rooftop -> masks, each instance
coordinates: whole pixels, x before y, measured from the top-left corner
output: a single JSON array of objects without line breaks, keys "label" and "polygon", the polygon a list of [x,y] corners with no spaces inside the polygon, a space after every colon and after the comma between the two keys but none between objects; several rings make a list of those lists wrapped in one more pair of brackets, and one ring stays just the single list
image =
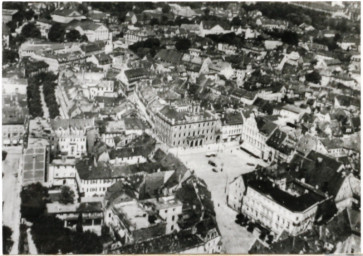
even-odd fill
[{"label": "rooftop", "polygon": [[256,178],[258,179],[252,179],[248,181],[248,186],[261,193],[278,204],[284,207],[293,212],[301,212],[306,210],[315,204],[319,202],[325,198],[311,191],[308,192],[301,195],[295,196],[289,193],[282,190],[276,185],[267,179],[260,178],[262,179]]},{"label": "rooftop", "polygon": [[23,167],[24,171],[23,178],[23,183],[24,185],[38,182],[43,183],[45,178],[46,155],[46,148],[44,147],[40,147],[38,148],[29,148],[25,150],[23,158]]}]

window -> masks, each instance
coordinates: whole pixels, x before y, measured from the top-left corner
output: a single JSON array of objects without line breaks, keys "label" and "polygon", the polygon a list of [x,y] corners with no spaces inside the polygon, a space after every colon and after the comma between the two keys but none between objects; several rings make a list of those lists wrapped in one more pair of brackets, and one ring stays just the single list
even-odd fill
[{"label": "window", "polygon": [[172,216],[172,221],[176,220],[175,219],[175,216]]},{"label": "window", "polygon": [[171,230],[174,230],[174,225],[172,225],[171,228]]}]

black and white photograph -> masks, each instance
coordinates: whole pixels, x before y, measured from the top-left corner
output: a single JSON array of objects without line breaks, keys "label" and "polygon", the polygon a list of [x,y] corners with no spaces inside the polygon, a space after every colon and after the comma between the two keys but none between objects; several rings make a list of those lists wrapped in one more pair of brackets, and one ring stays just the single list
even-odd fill
[{"label": "black and white photograph", "polygon": [[361,49],[361,1],[129,1],[125,2],[109,1],[22,2],[13,0],[2,3],[2,254],[96,254],[326,254],[357,254],[361,253]]}]

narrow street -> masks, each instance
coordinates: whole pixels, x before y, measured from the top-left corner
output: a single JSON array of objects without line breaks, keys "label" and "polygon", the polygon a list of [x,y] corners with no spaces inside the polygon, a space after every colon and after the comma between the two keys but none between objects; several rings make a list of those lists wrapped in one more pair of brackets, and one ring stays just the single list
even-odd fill
[{"label": "narrow street", "polygon": [[13,230],[12,239],[14,242],[13,246],[9,254],[18,254],[18,248],[19,238],[20,230],[19,232],[20,218],[20,203],[21,179],[21,175],[20,168],[22,164],[22,147],[13,147],[11,148],[4,148],[4,150],[8,152],[6,159],[2,164],[3,170],[3,189],[2,193],[3,197],[3,210],[2,214],[3,221],[3,225],[9,226]]},{"label": "narrow street", "polygon": [[44,118],[49,118],[49,110],[45,101],[43,90],[43,86],[42,84],[39,88],[40,92],[41,100],[44,116]]}]

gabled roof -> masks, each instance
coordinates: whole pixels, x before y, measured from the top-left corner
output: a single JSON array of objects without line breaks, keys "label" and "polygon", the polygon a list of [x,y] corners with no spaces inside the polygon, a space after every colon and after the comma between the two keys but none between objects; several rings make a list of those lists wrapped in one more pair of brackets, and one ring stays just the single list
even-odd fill
[{"label": "gabled roof", "polygon": [[269,136],[278,126],[274,123],[265,118],[261,117],[256,117],[256,121],[258,129],[259,129],[260,133],[264,134],[265,136]]}]

